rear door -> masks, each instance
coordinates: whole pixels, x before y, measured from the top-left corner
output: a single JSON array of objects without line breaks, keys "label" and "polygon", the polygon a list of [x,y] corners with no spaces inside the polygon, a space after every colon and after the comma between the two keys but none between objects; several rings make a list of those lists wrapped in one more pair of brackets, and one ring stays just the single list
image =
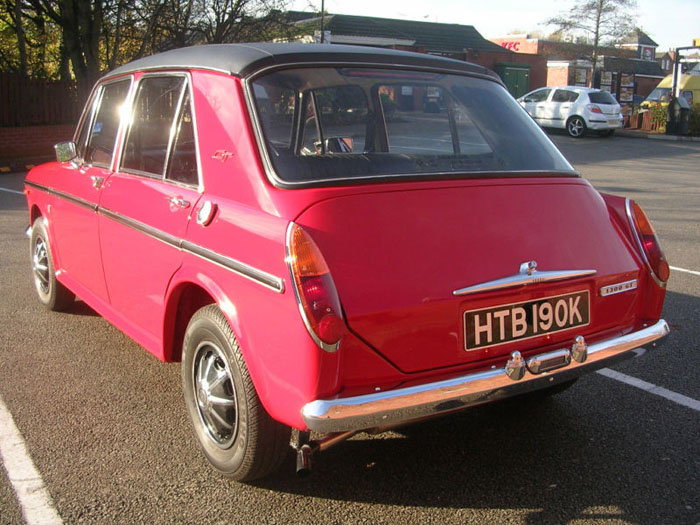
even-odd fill
[{"label": "rear door", "polygon": [[179,244],[185,234],[191,212],[200,196],[198,170],[189,77],[184,74],[158,74],[141,76],[135,91],[131,126],[127,131],[118,171],[107,182],[101,203],[100,236],[107,284],[114,309],[125,318],[135,338],[150,350],[159,347],[164,307],[164,296],[170,279],[183,260]]}]

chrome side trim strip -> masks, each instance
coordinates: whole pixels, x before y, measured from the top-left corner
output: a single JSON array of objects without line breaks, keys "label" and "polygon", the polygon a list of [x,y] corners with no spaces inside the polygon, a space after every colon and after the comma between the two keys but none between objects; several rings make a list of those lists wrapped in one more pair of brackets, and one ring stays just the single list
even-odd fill
[{"label": "chrome side trim strip", "polygon": [[283,280],[280,278],[251,266],[232,258],[217,253],[213,251],[185,240],[183,240],[180,247],[184,251],[225,268],[269,288],[278,293],[283,293],[285,289]]},{"label": "chrome side trim strip", "polygon": [[99,207],[98,213],[123,225],[145,234],[152,238],[171,246],[180,249],[181,240],[179,238],[152,227],[146,224],[118,213],[102,207]]},{"label": "chrome side trim strip", "polygon": [[213,263],[264,286],[278,293],[284,293],[284,283],[283,279],[232,258],[225,256],[213,251],[175,236],[146,224],[103,207],[88,202],[76,197],[30,181],[25,181],[26,185],[33,187],[87,208],[108,218],[179,250],[189,253],[209,262]]},{"label": "chrome side trim strip", "polygon": [[450,379],[426,384],[395,389],[389,391],[337,399],[322,399],[311,401],[302,408],[302,417],[309,430],[320,432],[337,432],[375,428],[406,423],[423,418],[454,411],[547,387],[579,376],[610,365],[633,355],[631,350],[660,340],[670,332],[665,320],[660,320],[655,325],[621,336],[589,345],[587,358],[584,363],[573,361],[568,365],[548,373],[536,375],[526,370],[521,378],[507,376],[507,366],[479,371]]},{"label": "chrome side trim strip", "polygon": [[504,289],[519,286],[572,279],[596,274],[596,270],[569,270],[547,271],[538,271],[534,269],[523,271],[523,265],[528,263],[522,263],[520,272],[511,276],[490,281],[459,289],[452,292],[454,296],[459,296],[489,291]]},{"label": "chrome side trim strip", "polygon": [[98,205],[83,199],[40,184],[25,180],[25,185],[45,192],[49,194],[63,199],[73,203],[81,207],[97,212]]}]

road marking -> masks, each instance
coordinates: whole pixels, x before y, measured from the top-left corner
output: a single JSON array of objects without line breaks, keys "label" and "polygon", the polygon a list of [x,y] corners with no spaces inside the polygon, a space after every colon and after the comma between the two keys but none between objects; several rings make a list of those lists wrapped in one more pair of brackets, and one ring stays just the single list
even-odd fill
[{"label": "road marking", "polygon": [[669,266],[671,270],[676,271],[687,273],[698,276],[700,276],[700,272],[672,266]]},{"label": "road marking", "polygon": [[700,413],[700,401],[691,398],[644,381],[618,372],[610,369],[603,369],[596,372],[599,374],[635,387],[664,398],[680,405],[690,408]]},{"label": "road marking", "polygon": [[15,491],[25,519],[28,525],[58,525],[63,523],[55,508],[51,497],[45,486],[42,478],[33,463],[29,455],[24,441],[10,413],[0,397],[0,456],[9,480]]},{"label": "road marking", "polygon": [[24,195],[24,192],[0,187],[0,191],[2,191],[15,194]]}]

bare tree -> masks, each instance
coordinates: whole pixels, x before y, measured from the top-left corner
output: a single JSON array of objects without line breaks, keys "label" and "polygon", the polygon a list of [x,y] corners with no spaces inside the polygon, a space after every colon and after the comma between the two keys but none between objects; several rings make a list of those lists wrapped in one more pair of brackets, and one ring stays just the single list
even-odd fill
[{"label": "bare tree", "polygon": [[591,52],[589,56],[594,72],[599,58],[599,48],[604,45],[613,45],[618,43],[635,28],[635,15],[631,12],[636,6],[636,0],[574,0],[574,5],[568,10],[562,12],[558,15],[547,20],[544,24],[557,26],[559,30],[574,36],[583,36],[591,45]]}]

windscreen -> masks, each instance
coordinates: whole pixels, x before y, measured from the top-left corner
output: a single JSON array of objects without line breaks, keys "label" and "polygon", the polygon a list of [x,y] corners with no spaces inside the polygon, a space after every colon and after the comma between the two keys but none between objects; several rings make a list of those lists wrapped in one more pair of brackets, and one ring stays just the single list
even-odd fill
[{"label": "windscreen", "polygon": [[252,82],[252,90],[268,156],[277,177],[287,183],[344,181],[352,178],[411,176],[460,176],[497,177],[520,172],[555,173],[576,173],[539,128],[501,85],[488,80],[466,76],[403,70],[322,67],[281,70],[258,78]]},{"label": "windscreen", "polygon": [[669,102],[671,90],[670,88],[659,88],[657,87],[647,96],[646,101],[655,102]]}]

